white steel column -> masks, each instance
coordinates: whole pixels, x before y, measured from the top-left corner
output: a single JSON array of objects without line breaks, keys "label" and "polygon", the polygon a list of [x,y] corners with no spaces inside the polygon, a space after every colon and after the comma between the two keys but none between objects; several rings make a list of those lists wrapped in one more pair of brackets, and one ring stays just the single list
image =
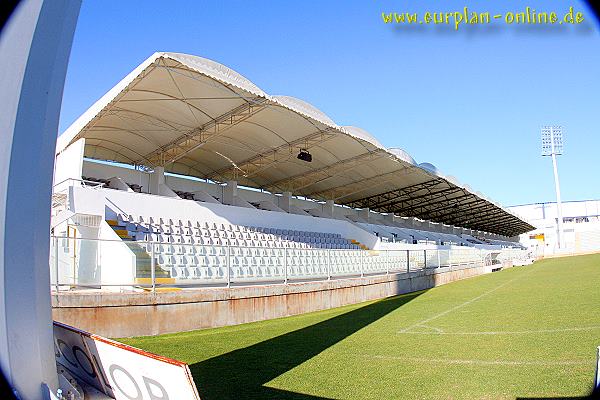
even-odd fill
[{"label": "white steel column", "polygon": [[161,188],[165,183],[164,167],[157,166],[150,175],[149,180],[149,194],[161,195]]},{"label": "white steel column", "polygon": [[55,363],[50,296],[50,277],[49,268],[51,184],[61,102],[67,65],[81,0],[23,0],[17,7],[0,36],[0,103],[2,107],[0,118],[1,145],[0,150],[0,266],[0,368],[22,399],[35,400],[48,398],[48,388],[54,392],[57,388],[57,375]]},{"label": "white steel column", "polygon": [[553,169],[557,202],[557,238],[558,248],[560,249],[565,247],[564,239],[563,222],[561,198],[556,156],[562,154],[563,150],[562,127],[558,126],[544,126],[541,131],[542,135],[542,156],[551,156],[553,165]]},{"label": "white steel column", "polygon": [[323,211],[324,215],[331,217],[333,217],[334,213],[334,209],[335,204],[333,200],[327,200],[323,206]]},{"label": "white steel column", "polygon": [[565,247],[564,244],[563,224],[562,209],[560,187],[557,165],[556,153],[555,144],[554,131],[553,127],[550,127],[551,143],[552,151],[551,158],[552,156],[553,169],[555,185],[557,204],[558,230],[558,245],[559,249]]},{"label": "white steel column", "polygon": [[282,209],[287,212],[290,212],[291,200],[291,196],[292,196],[291,192],[283,192],[281,197],[280,197],[278,206]]},{"label": "white steel column", "polygon": [[223,203],[229,205],[236,205],[237,191],[237,181],[230,180],[232,181],[227,181],[226,186],[224,186],[223,191]]}]

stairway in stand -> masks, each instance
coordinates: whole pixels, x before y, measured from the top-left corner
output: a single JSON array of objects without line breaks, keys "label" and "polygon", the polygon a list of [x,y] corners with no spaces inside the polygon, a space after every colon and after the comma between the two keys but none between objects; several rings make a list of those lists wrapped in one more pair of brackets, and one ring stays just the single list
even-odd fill
[{"label": "stairway in stand", "polygon": [[368,249],[370,248],[365,245],[356,240],[352,239],[351,238],[351,243],[358,246],[363,250],[370,250]]},{"label": "stairway in stand", "polygon": [[[121,225],[115,220],[107,220],[107,222],[115,232],[123,241],[135,255],[136,263],[136,283],[143,284],[151,284],[152,264],[151,256],[148,253],[145,248],[135,241],[127,230],[126,226]],[[175,279],[170,277],[170,273],[162,268],[155,259],[154,271],[155,275],[155,280],[157,284],[171,284],[175,282]]]}]

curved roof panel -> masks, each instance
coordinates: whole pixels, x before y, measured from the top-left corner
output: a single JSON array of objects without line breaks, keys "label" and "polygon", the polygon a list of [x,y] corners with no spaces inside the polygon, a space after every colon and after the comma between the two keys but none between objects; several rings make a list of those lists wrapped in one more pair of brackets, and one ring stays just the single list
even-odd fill
[{"label": "curved roof panel", "polygon": [[381,149],[386,149],[372,134],[365,130],[361,128],[353,126],[343,126],[342,128],[345,133],[351,136],[355,137],[371,144]]},{"label": "curved roof panel", "polygon": [[416,161],[409,153],[402,149],[398,148],[388,148],[388,151],[394,155],[398,158],[411,164],[418,167],[418,163]]},{"label": "curved roof panel", "polygon": [[267,96],[261,89],[248,79],[232,69],[212,60],[197,56],[180,53],[157,53],[167,56],[172,59],[177,61],[189,68],[218,80],[224,83],[233,85],[250,93],[261,96]]},{"label": "curved roof panel", "polygon": [[323,112],[309,103],[303,100],[289,96],[277,95],[271,97],[271,99],[285,107],[293,111],[297,112],[315,120],[323,123],[333,127],[337,127],[337,124],[328,116]]},{"label": "curved roof panel", "polygon": [[[461,185],[453,177],[445,177],[430,163],[417,164],[409,154],[400,149],[387,149],[371,134],[363,129],[350,126],[340,126],[323,112],[305,101],[287,96],[271,96],[240,74],[214,61],[181,53],[155,53],[136,68],[99,100],[69,127],[58,140],[57,153],[79,139],[85,139],[85,157],[137,165],[164,166],[166,171],[219,181],[236,180],[242,185],[278,192],[289,191],[294,194],[320,200],[331,199],[341,204],[427,220],[511,236],[534,228],[484,197]],[[296,157],[300,149],[307,149],[312,154],[312,162],[305,162]]]},{"label": "curved roof panel", "polygon": [[436,175],[438,175],[440,174],[436,166],[431,163],[425,162],[418,164],[419,167],[428,171]]}]

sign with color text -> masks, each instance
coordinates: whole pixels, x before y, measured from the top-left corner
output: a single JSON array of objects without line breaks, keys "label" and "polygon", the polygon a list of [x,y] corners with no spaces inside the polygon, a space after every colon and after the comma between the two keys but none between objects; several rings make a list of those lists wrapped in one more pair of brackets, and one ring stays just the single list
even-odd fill
[{"label": "sign with color text", "polygon": [[107,395],[117,400],[200,400],[199,396],[187,364],[171,359],[153,354],[103,337],[86,332],[58,322],[54,322],[54,344],[57,363],[63,366],[73,375]]}]

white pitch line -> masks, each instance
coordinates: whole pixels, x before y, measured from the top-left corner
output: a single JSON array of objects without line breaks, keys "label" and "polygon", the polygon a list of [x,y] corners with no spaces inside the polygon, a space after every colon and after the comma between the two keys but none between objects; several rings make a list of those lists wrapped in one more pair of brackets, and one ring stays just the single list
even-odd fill
[{"label": "white pitch line", "polygon": [[[441,330],[437,331],[419,331],[405,332],[401,331],[397,333],[420,335],[517,335],[528,334],[551,333],[576,332],[583,331],[600,330],[600,326],[590,326],[588,327],[579,327],[567,328],[547,329],[534,330],[512,331],[492,331],[470,332],[446,332]],[[438,329],[429,326],[425,328]]]},{"label": "white pitch line", "polygon": [[411,362],[428,363],[426,362],[435,363],[457,365],[478,365],[487,366],[492,365],[523,366],[548,366],[571,365],[587,365],[591,364],[590,360],[525,360],[521,361],[513,360],[479,360],[457,359],[435,359],[415,357],[387,356],[375,355],[361,355],[365,358],[387,360],[393,360]]},{"label": "white pitch line", "polygon": [[488,295],[509,284],[516,280],[520,279],[525,275],[531,273],[531,269],[523,275],[516,277],[505,282],[496,287],[473,298],[463,303],[453,307],[445,311],[423,320],[399,331],[396,333],[405,333],[410,330],[428,323],[429,322],[457,310],[470,304]]},{"label": "white pitch line", "polygon": [[445,332],[440,328],[439,328],[431,326],[426,326],[424,325],[421,327],[426,328],[433,330],[435,334],[442,334]]}]

